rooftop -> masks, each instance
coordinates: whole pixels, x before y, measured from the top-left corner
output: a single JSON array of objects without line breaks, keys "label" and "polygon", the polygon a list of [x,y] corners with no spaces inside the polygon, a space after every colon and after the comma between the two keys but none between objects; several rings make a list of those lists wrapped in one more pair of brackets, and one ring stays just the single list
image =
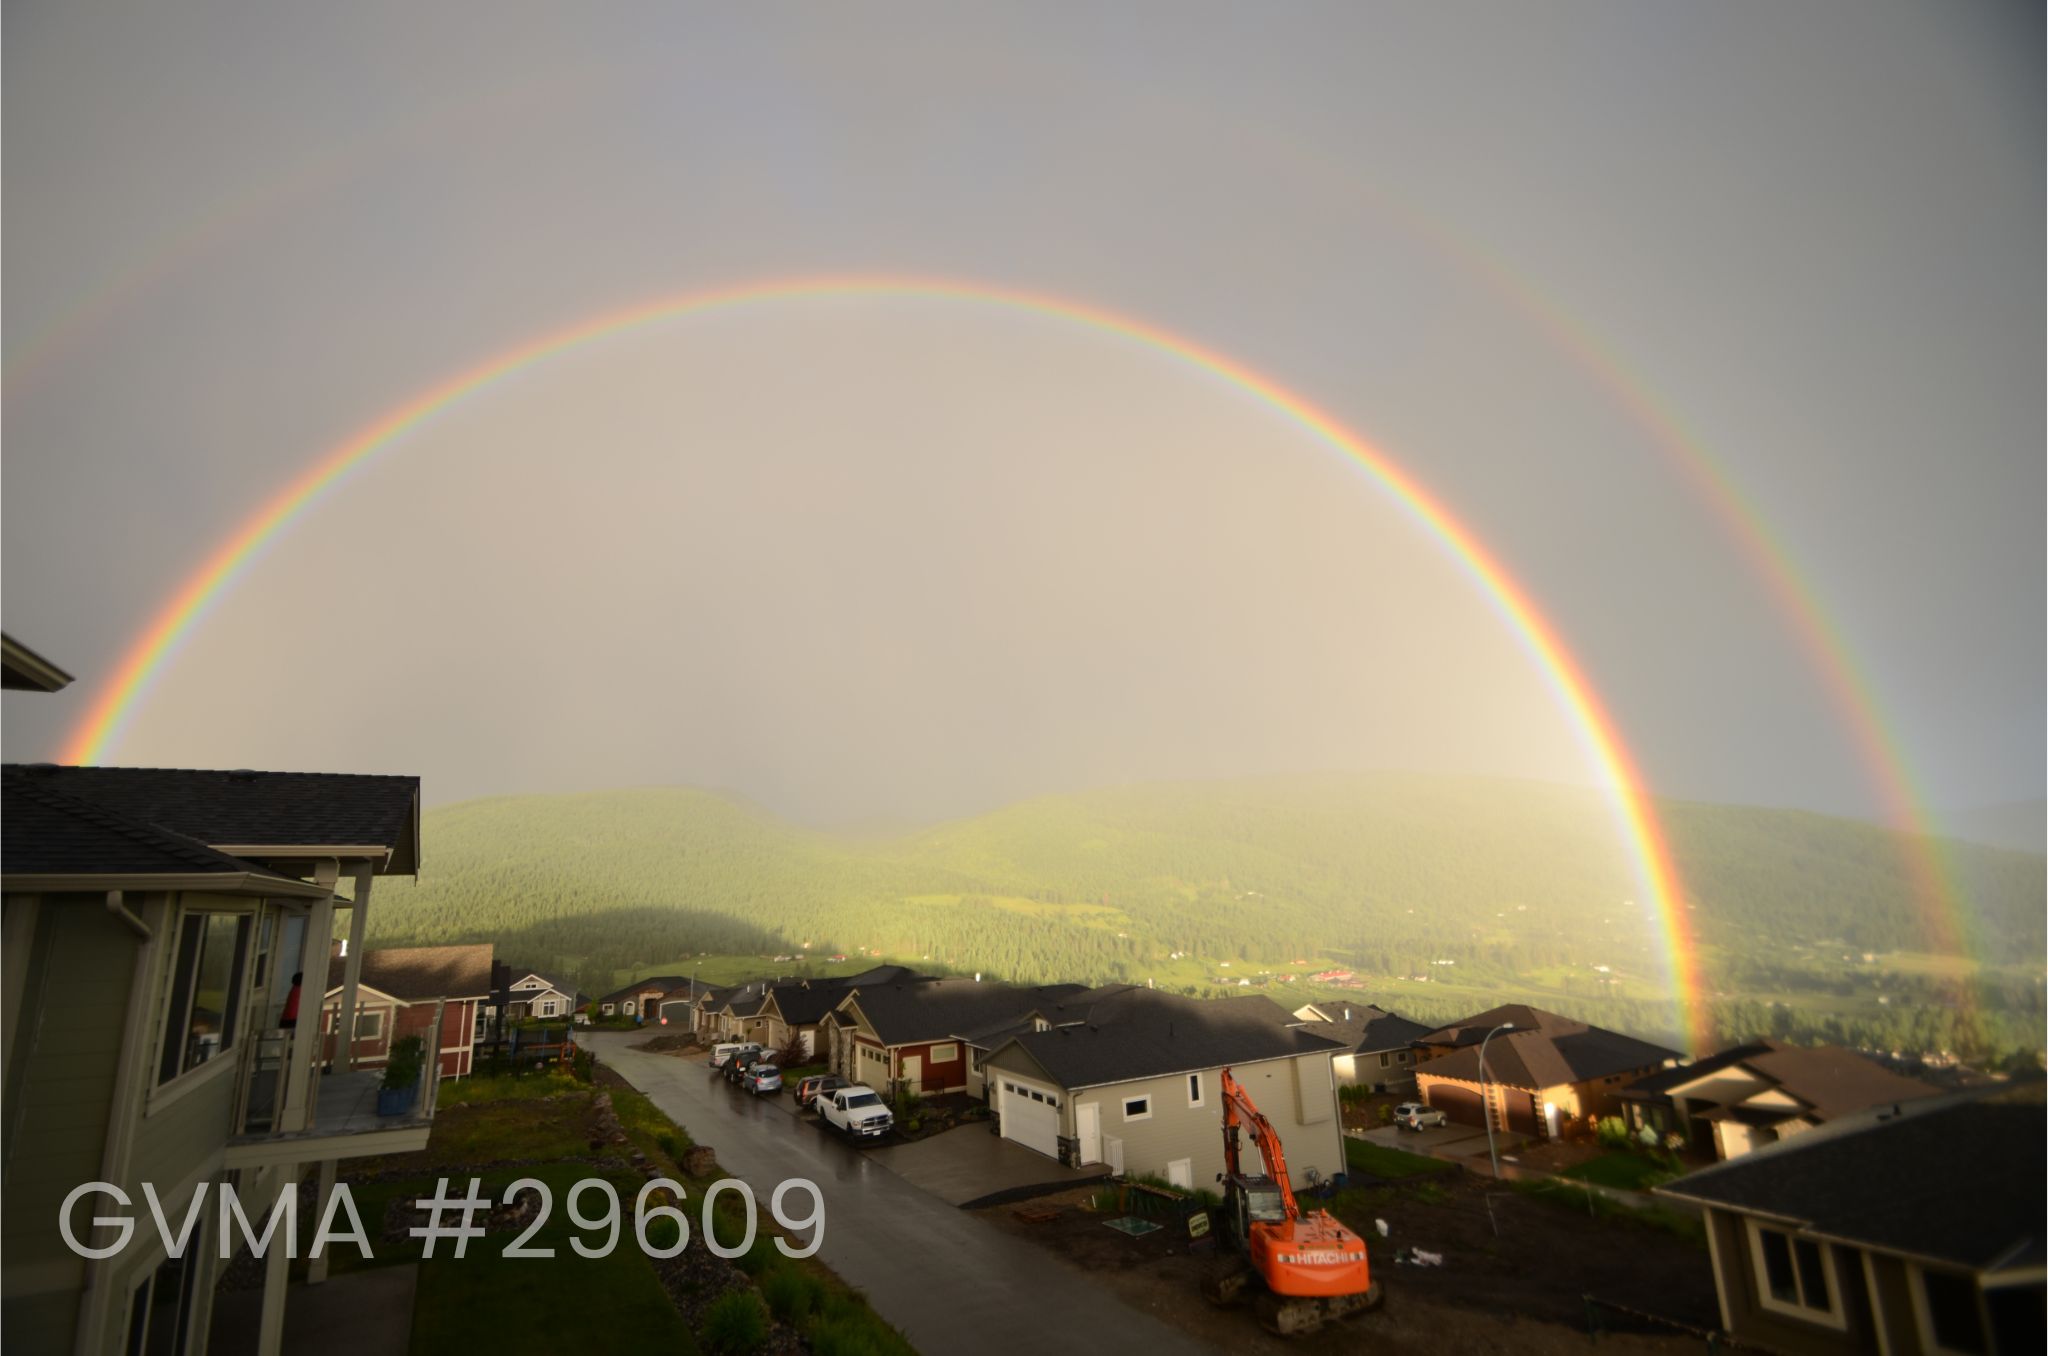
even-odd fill
[{"label": "rooftop", "polygon": [[1291,1056],[1339,1052],[1345,1046],[1295,1022],[1286,1010],[1262,995],[1201,1000],[1130,985],[1101,995],[1089,1005],[1085,1021],[1017,1034],[1011,1040],[1068,1090]]}]

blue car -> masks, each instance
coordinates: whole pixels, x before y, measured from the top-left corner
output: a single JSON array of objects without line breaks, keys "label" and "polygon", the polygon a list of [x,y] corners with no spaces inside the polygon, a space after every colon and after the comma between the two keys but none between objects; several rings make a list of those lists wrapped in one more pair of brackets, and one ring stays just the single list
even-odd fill
[{"label": "blue car", "polygon": [[782,1090],[783,1082],[781,1072],[776,1065],[764,1062],[751,1065],[741,1076],[741,1083],[750,1093],[759,1094],[776,1093]]}]

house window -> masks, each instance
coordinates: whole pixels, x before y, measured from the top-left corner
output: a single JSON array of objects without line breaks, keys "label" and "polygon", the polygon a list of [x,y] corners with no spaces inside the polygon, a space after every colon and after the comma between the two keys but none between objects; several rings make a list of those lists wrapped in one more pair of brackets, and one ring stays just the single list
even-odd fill
[{"label": "house window", "polygon": [[538,1004],[540,1015],[547,1017],[557,1015],[557,1002],[552,999],[544,999]]},{"label": "house window", "polygon": [[1205,1098],[1202,1073],[1196,1072],[1188,1075],[1188,1104],[1192,1109],[1205,1106]]},{"label": "house window", "polygon": [[1413,1057],[1412,1052],[1407,1051],[1403,1051],[1398,1054],[1398,1061],[1403,1064],[1408,1064],[1412,1062]]},{"label": "house window", "polygon": [[633,1015],[635,1012],[635,1002],[629,999],[623,1002],[623,1011],[625,1015]]},{"label": "house window", "polygon": [[1831,1263],[1823,1247],[1814,1241],[1749,1221],[1756,1263],[1761,1302],[1768,1308],[1839,1327],[1845,1326],[1837,1311]]},{"label": "house window", "polygon": [[1390,1067],[1391,1062],[1391,1058],[1388,1053],[1382,1052],[1379,1056],[1379,1066],[1384,1069]]},{"label": "house window", "polygon": [[1122,1099],[1123,1120],[1130,1121],[1149,1119],[1151,1115],[1149,1096]]},{"label": "house window", "polygon": [[1986,1335],[1978,1288],[1973,1279],[1965,1275],[1916,1268],[1917,1289],[1916,1302],[1923,1338],[1930,1349],[1965,1356],[1977,1356],[1990,1350]]},{"label": "house window", "polygon": [[230,1048],[235,1036],[250,922],[246,915],[195,912],[181,919],[169,988],[158,1080],[165,1083]]},{"label": "house window", "polygon": [[958,1047],[957,1043],[931,1045],[929,1052],[929,1063],[934,1064],[950,1063],[956,1061],[959,1057]]},{"label": "house window", "polygon": [[384,1015],[383,1009],[369,1010],[358,1009],[355,1027],[355,1039],[359,1041],[380,1039],[383,1035]]}]

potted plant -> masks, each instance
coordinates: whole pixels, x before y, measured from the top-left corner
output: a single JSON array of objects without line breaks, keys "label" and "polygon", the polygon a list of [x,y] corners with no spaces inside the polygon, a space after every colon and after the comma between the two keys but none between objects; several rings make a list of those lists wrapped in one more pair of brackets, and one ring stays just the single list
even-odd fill
[{"label": "potted plant", "polygon": [[381,1087],[378,1094],[377,1111],[380,1116],[400,1116],[411,1111],[417,1100],[420,1076],[425,1060],[425,1042],[420,1036],[412,1036],[394,1042],[390,1050]]}]

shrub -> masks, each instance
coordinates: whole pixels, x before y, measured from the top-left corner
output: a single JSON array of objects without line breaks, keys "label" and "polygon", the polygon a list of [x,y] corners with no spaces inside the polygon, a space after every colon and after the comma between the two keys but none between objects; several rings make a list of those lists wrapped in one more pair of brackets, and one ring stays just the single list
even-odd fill
[{"label": "shrub", "polygon": [[799,1327],[819,1307],[824,1295],[824,1286],[816,1277],[795,1266],[780,1266],[770,1269],[760,1280],[760,1291],[775,1317],[786,1323]]},{"label": "shrub", "polygon": [[1353,1084],[1340,1087],[1338,1095],[1342,1102],[1353,1104],[1364,1103],[1372,1097],[1373,1093],[1371,1088],[1362,1084]]},{"label": "shrub", "polygon": [[765,1344],[769,1328],[769,1316],[759,1295],[749,1289],[731,1291],[711,1303],[704,1312],[701,1335],[709,1350],[720,1353],[746,1353],[755,1351]]},{"label": "shrub", "polygon": [[765,1233],[758,1233],[746,1252],[733,1259],[735,1265],[746,1274],[757,1279],[770,1270],[781,1260],[781,1255],[775,1246],[773,1237]]},{"label": "shrub", "polygon": [[1621,1148],[1629,1146],[1632,1140],[1625,1122],[1619,1116],[1602,1118],[1597,1122],[1596,1131],[1598,1139],[1603,1146],[1611,1148]]},{"label": "shrub", "polygon": [[1392,1104],[1382,1103],[1378,1111],[1378,1117],[1382,1126],[1393,1125],[1394,1113]]},{"label": "shrub", "polygon": [[389,1051],[382,1086],[388,1089],[399,1090],[410,1088],[418,1082],[425,1059],[425,1042],[420,1036],[410,1036],[394,1042]]}]

